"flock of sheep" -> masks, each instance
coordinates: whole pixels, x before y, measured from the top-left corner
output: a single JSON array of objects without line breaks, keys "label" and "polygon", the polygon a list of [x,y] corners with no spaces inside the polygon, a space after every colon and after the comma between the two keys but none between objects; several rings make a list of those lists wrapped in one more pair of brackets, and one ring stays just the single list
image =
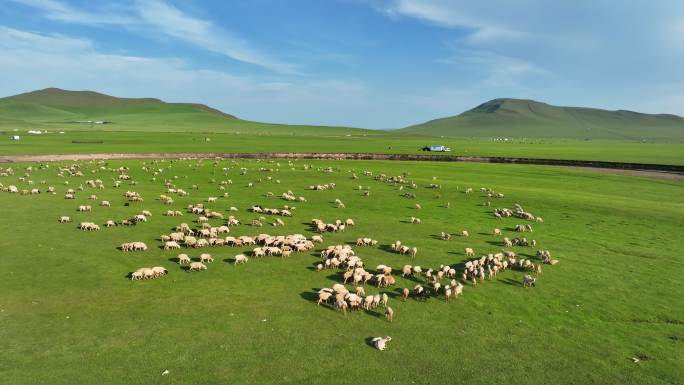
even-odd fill
[{"label": "flock of sheep", "polygon": [[[398,281],[390,264],[381,264],[368,271],[362,258],[357,255],[351,244],[361,247],[378,247],[380,242],[372,237],[360,237],[348,244],[326,246],[320,252],[321,261],[315,264],[318,271],[333,269],[340,271],[340,282],[318,290],[316,304],[327,305],[344,313],[355,310],[376,311],[379,307],[388,321],[394,321],[394,309],[388,305],[393,290],[405,301],[412,296],[417,300],[426,300],[432,296],[443,297],[446,302],[462,296],[465,284],[475,285],[495,278],[499,272],[512,269],[524,272],[522,287],[533,287],[542,271],[542,264],[554,265],[558,262],[548,250],[538,250],[534,259],[519,257],[512,248],[536,246],[537,242],[524,237],[504,238],[502,230],[496,227],[492,233],[495,238],[501,239],[503,250],[475,257],[476,253],[473,247],[464,247],[463,254],[468,258],[463,262],[453,261],[436,268],[424,268],[418,265],[406,264],[399,270],[402,278],[414,280],[412,287],[395,287]],[[248,247],[252,249],[235,255],[232,260],[233,265],[245,264],[252,258],[271,256],[286,258],[296,253],[314,250],[317,244],[323,243],[323,232],[341,233],[356,224],[352,218],[338,219],[328,222],[315,218],[310,221],[314,234],[308,237],[302,234],[272,235],[266,234],[231,236],[231,228],[244,225],[235,215],[225,217],[223,213],[206,207],[230,196],[226,190],[233,180],[223,180],[217,183],[223,197],[209,196],[205,201],[188,205],[184,210],[176,208],[162,211],[162,215],[170,217],[194,215],[193,227],[186,222],[178,224],[171,232],[159,235],[160,249],[171,250],[228,247]],[[281,208],[268,208],[258,203],[244,210],[261,216],[250,221],[252,227],[261,227],[266,220],[263,214],[288,218],[294,216],[297,207],[285,205]],[[177,186],[178,175],[163,180],[163,190],[157,199],[165,205],[173,205],[178,197],[186,197],[191,194]],[[406,174],[391,176],[364,171],[363,176],[378,182],[398,186],[398,190],[419,188],[417,183],[408,179]],[[104,162],[97,162],[92,172],[109,171],[117,174],[111,187],[119,189],[124,182],[133,189],[139,184],[130,175],[127,167],[108,168]],[[195,261],[185,253],[180,253],[176,261],[188,271],[203,271],[215,260],[210,253],[201,253]],[[544,220],[515,204],[513,208],[496,208],[491,211],[496,220],[512,217],[540,223]],[[64,188],[64,199],[75,200],[86,188],[101,190],[106,188],[102,179],[88,179],[74,188]],[[140,210],[136,215],[118,221],[110,219],[104,223],[104,227],[131,226],[146,222],[153,216],[150,210]],[[140,268],[130,273],[130,279],[136,281],[157,278],[168,274],[167,268],[157,266],[149,268]],[[11,194],[36,195],[42,192],[56,194],[55,186],[21,189],[15,185],[5,186],[0,182],[0,190]],[[64,179],[64,185],[69,186],[69,177],[85,177],[82,164],[58,166],[57,175]],[[396,241],[387,244],[387,248],[402,256],[417,257],[418,248]],[[142,169],[151,176],[154,183],[166,170],[158,160],[150,164],[144,163]],[[142,205],[146,200],[139,192],[129,190],[122,194],[125,205]],[[265,193],[266,198],[279,197],[284,200],[306,203],[307,199],[289,190],[281,194]],[[133,241],[120,244],[119,249],[124,252],[149,250],[146,242]],[[82,221],[77,228],[86,231],[99,231],[101,226],[91,221]],[[309,185],[308,190],[317,191],[336,190],[336,183]],[[515,225],[513,231],[517,233],[533,233],[532,225],[528,223]],[[35,184],[30,178],[34,166],[28,166],[19,181],[30,185]],[[372,344],[383,351],[391,336],[374,338]],[[503,194],[488,188],[481,188],[481,192],[488,198],[504,198]],[[92,213],[93,205],[79,204],[76,211],[82,214]],[[110,200],[101,200],[99,206],[106,209],[117,203]],[[7,168],[0,171],[0,176],[15,175],[15,169]],[[424,222],[419,217],[411,216],[408,222],[419,226]],[[452,234],[442,231],[438,238],[445,241],[452,240]],[[71,216],[65,215],[58,218],[59,223],[72,223]],[[273,227],[281,227],[287,225],[279,218],[274,218]],[[347,207],[339,198],[335,198],[334,207],[343,208]],[[431,182],[426,188],[441,190],[441,185]],[[415,193],[402,193],[403,198],[414,199]],[[461,230],[459,236],[466,238],[470,236],[467,230]],[[226,212],[241,212],[237,207],[230,206]],[[223,223],[217,226],[211,225],[209,220],[219,220]],[[273,168],[261,167],[260,172],[274,172]],[[366,293],[366,287],[375,287],[376,293]],[[335,172],[329,167],[319,170],[325,173]],[[97,194],[90,194],[87,199],[98,200]],[[471,194],[474,190],[467,187],[462,193]],[[242,167],[239,175],[246,175],[248,170]],[[249,189],[263,179],[246,185]],[[416,202],[415,209],[420,211],[423,207]],[[192,185],[189,190],[198,190],[198,185]],[[360,178],[356,173],[352,173],[353,180]],[[221,169],[227,176],[228,166]],[[367,187],[362,196],[369,196]],[[305,170],[310,170],[312,166],[305,165]],[[490,206],[491,202],[485,201],[484,206]],[[274,181],[269,175],[265,180]],[[448,201],[444,207],[451,207]],[[39,167],[49,168],[49,164]],[[288,166],[295,167],[291,161]]]}]

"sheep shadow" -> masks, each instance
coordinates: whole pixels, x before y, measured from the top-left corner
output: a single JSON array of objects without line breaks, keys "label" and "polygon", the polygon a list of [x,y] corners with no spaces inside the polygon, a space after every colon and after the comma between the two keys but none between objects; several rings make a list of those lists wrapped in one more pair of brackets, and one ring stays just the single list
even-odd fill
[{"label": "sheep shadow", "polygon": [[378,248],[379,249],[386,252],[394,254],[396,253],[394,249],[392,249],[392,245],[386,244],[382,244],[384,245],[379,245]]},{"label": "sheep shadow", "polygon": [[431,237],[431,238],[435,240],[443,240],[447,241],[447,240],[442,238],[440,233],[440,235],[433,234],[429,236]]},{"label": "sheep shadow", "polygon": [[166,259],[170,262],[176,263],[177,264],[179,260],[178,259],[177,257],[173,257]]},{"label": "sheep shadow", "polygon": [[405,277],[402,276],[402,279],[403,278],[417,284],[421,284],[421,285],[425,283],[425,281],[420,279],[418,274],[413,274]]},{"label": "sheep shadow", "polygon": [[376,349],[375,344],[374,346],[373,339],[376,338],[371,336],[366,338],[365,337],[365,342],[370,348],[375,349]]},{"label": "sheep shadow", "polygon": [[507,278],[503,279],[500,279],[497,281],[508,285],[509,285],[521,287],[522,285],[522,283],[518,281],[511,278]]},{"label": "sheep shadow", "polygon": [[400,298],[402,293],[403,288],[395,288],[394,290],[385,292],[391,300],[392,299]]},{"label": "sheep shadow", "polygon": [[312,288],[312,291],[301,292],[300,297],[307,302],[332,311],[336,311],[336,310],[331,304],[324,302],[320,305],[317,305],[318,297],[318,292],[321,288]]},{"label": "sheep shadow", "polygon": [[[446,253],[456,255],[463,256],[467,258],[469,257],[465,256],[465,253],[460,251],[449,251]],[[474,258],[473,256],[472,258]]]},{"label": "sheep shadow", "polygon": [[373,309],[362,309],[364,313],[373,317],[378,318],[384,318],[384,312],[381,313],[376,311]]}]

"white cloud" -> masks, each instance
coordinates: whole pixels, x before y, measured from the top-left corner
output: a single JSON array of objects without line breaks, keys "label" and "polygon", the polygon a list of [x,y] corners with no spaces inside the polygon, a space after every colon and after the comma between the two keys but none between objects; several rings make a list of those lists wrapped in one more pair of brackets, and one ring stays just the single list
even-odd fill
[{"label": "white cloud", "polygon": [[307,79],[287,80],[238,76],[226,72],[193,68],[184,60],[177,58],[160,58],[118,55],[99,52],[89,41],[60,35],[45,35],[0,26],[0,66],[3,78],[2,93],[9,95],[53,86],[68,89],[87,89],[124,97],[157,97],[167,101],[204,103],[245,119],[285,123],[338,125],[342,122],[356,123],[360,126],[373,126],[370,121],[363,121],[371,109],[367,88],[358,82],[326,79]]},{"label": "white cloud", "polygon": [[469,2],[470,5],[455,1],[441,0],[395,0],[385,9],[385,13],[391,15],[403,15],[420,19],[449,28],[461,28],[469,30],[470,34],[467,40],[471,43],[476,44],[499,39],[516,39],[526,37],[526,32],[510,28],[503,23],[499,23],[482,16],[479,12],[482,6],[472,5],[478,2]]},{"label": "white cloud", "polygon": [[201,47],[209,51],[227,56],[236,60],[261,66],[282,73],[292,73],[296,72],[295,66],[280,61],[255,50],[243,39],[237,38],[208,21],[186,15],[177,8],[162,0],[138,0],[137,5],[137,10],[141,19],[144,23],[169,36]]},{"label": "white cloud", "polygon": [[146,34],[151,31],[204,49],[243,62],[259,66],[276,72],[292,74],[297,73],[296,66],[282,61],[251,47],[247,41],[231,34],[210,21],[190,16],[164,0],[136,0],[131,7],[112,12],[107,9],[86,10],[73,7],[59,0],[11,0],[18,3],[41,10],[46,18],[60,22],[90,25],[120,25],[126,27],[147,27],[142,29],[137,28],[131,29]]},{"label": "white cloud", "polygon": [[92,49],[93,45],[89,40],[75,38],[59,35],[50,36],[37,34],[0,26],[0,47],[7,49],[28,49],[39,52],[68,52]]},{"label": "white cloud", "polygon": [[441,63],[456,66],[460,71],[472,74],[467,76],[480,87],[487,87],[500,90],[500,92],[507,91],[525,92],[530,90],[530,84],[540,83],[555,80],[556,76],[550,71],[525,60],[498,54],[484,50],[454,49],[454,55],[438,60]]},{"label": "white cloud", "polygon": [[84,24],[88,25],[109,24],[117,25],[126,24],[131,24],[135,23],[135,19],[125,15],[112,13],[107,10],[88,11],[76,8],[57,0],[11,0],[15,2],[44,11],[47,18],[53,20],[63,22]]}]

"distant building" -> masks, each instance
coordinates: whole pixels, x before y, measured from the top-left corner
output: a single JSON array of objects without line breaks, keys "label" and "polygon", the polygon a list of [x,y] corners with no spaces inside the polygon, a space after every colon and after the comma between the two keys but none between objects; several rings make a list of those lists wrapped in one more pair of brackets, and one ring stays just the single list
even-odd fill
[{"label": "distant building", "polygon": [[28,130],[27,133],[29,134],[33,134],[38,135],[43,133],[39,130]]},{"label": "distant building", "polygon": [[16,135],[13,135],[9,137],[11,138],[9,139],[14,140],[20,140],[20,136]]},{"label": "distant building", "polygon": [[451,150],[450,148],[443,145],[431,145],[422,148],[423,151],[440,152],[450,152]]}]

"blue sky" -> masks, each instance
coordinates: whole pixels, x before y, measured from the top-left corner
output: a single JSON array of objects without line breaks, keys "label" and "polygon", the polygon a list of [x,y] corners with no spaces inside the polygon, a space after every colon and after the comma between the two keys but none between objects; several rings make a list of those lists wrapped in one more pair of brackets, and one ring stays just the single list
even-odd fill
[{"label": "blue sky", "polygon": [[5,0],[0,3],[0,95],[4,96],[51,86],[69,89],[87,89],[126,97],[158,97],[168,101],[201,102],[246,119],[272,122],[344,125],[374,128],[394,128],[459,113],[496,97],[530,98],[554,104],[684,114],[684,0],[583,0],[565,1],[551,0],[232,0],[228,1],[170,0],[87,1],[47,0]]}]

